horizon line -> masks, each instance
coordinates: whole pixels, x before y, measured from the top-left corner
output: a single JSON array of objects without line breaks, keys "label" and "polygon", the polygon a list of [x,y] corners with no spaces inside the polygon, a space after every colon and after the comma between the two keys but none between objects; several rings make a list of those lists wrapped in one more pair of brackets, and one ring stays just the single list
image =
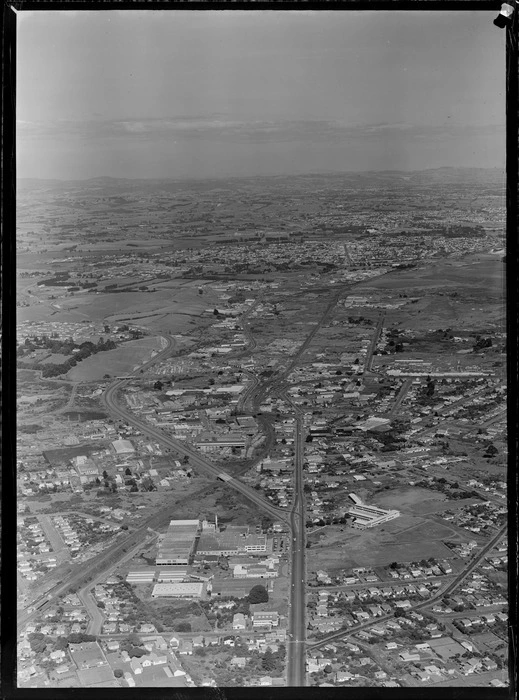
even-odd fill
[{"label": "horizon line", "polygon": [[130,177],[122,177],[107,175],[98,175],[80,178],[36,177],[26,176],[14,178],[16,182],[29,180],[45,182],[86,182],[96,180],[151,181],[157,180],[188,181],[236,179],[240,180],[262,178],[292,178],[312,176],[341,175],[358,175],[374,173],[378,174],[397,173],[403,173],[407,175],[444,170],[488,170],[500,170],[506,175],[506,165],[500,166],[449,166],[445,165],[432,168],[428,168],[408,170],[401,169],[365,170],[351,170],[311,171],[304,173],[234,175],[192,176],[181,177],[177,176],[168,176],[144,177],[140,176]]}]

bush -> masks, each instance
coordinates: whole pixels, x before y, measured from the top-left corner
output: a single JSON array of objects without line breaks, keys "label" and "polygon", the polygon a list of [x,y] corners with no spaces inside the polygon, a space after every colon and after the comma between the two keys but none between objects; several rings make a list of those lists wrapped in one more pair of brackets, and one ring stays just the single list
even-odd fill
[{"label": "bush", "polygon": [[130,657],[135,657],[139,658],[147,654],[147,652],[145,649],[138,647],[132,647],[129,651],[128,653]]},{"label": "bush", "polygon": [[180,622],[174,627],[175,631],[180,632],[191,632],[192,630],[191,623],[187,622]]}]

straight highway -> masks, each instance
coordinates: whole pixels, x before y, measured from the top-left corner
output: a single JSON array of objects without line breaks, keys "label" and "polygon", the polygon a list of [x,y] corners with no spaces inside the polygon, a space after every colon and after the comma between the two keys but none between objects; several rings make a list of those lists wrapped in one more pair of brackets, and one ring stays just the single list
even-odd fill
[{"label": "straight highway", "polygon": [[296,415],[295,438],[295,459],[294,470],[295,474],[294,493],[294,499],[290,515],[291,543],[291,565],[290,598],[287,653],[287,683],[289,687],[306,685],[306,651],[305,646],[306,636],[306,544],[305,529],[306,525],[303,469],[304,453],[304,439],[303,418],[299,411]]}]

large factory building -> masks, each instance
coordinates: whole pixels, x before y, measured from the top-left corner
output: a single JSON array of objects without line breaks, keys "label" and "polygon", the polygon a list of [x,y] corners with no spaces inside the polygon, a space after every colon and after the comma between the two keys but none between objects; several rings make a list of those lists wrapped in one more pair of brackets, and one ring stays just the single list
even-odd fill
[{"label": "large factory building", "polygon": [[200,527],[200,522],[197,518],[196,520],[172,520],[165,535],[162,536],[159,542],[156,563],[157,566],[168,565],[185,565],[189,564],[195,549],[196,539],[199,533]]}]

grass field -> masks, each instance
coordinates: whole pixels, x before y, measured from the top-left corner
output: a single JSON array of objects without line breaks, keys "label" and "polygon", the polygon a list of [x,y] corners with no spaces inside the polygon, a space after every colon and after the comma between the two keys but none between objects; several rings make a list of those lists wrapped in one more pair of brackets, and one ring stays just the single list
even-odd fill
[{"label": "grass field", "polygon": [[160,342],[159,338],[146,337],[139,340],[131,341],[113,350],[98,353],[87,358],[71,369],[66,376],[73,381],[88,381],[101,380],[106,373],[114,376],[123,375],[133,371],[135,366],[145,360],[150,359],[152,350],[160,350]]},{"label": "grass field", "polygon": [[405,512],[413,512],[413,507],[417,505],[421,507],[431,501],[435,502],[445,500],[445,496],[438,492],[420,488],[410,488],[408,489],[394,489],[390,491],[376,494],[373,500],[374,504],[386,509],[396,509]]},{"label": "grass field", "polygon": [[342,533],[338,526],[322,528],[307,538],[313,544],[307,552],[308,570],[313,571],[322,568],[331,572],[335,570],[352,568],[358,566],[384,566],[394,561],[407,562],[431,557],[444,558],[453,558],[452,551],[443,544],[444,539],[457,539],[457,532],[449,527],[437,522],[409,515],[404,515],[377,528],[360,531],[347,526]]},{"label": "grass field", "polygon": [[361,283],[356,288],[398,289],[404,287],[406,290],[413,287],[426,288],[458,286],[474,286],[490,289],[501,285],[505,270],[503,263],[493,258],[485,260],[477,261],[469,259],[463,262],[446,261],[428,266],[421,266],[415,269],[392,272],[378,279]]},{"label": "grass field", "polygon": [[449,501],[445,500],[441,501],[426,501],[412,505],[407,508],[407,512],[418,515],[423,515],[435,513],[440,513],[446,510],[457,510],[465,506],[480,503],[482,502],[478,499],[473,499],[470,498],[466,499],[461,499],[453,501]]}]

